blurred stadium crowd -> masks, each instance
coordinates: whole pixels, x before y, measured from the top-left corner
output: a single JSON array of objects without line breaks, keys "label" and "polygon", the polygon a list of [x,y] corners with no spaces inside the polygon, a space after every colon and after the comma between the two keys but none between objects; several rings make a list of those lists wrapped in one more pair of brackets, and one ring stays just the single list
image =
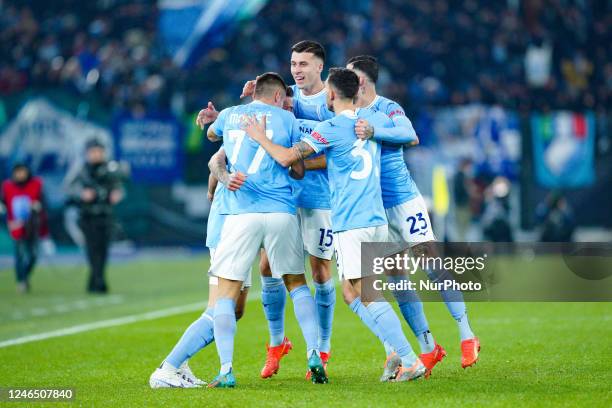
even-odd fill
[{"label": "blurred stadium crowd", "polygon": [[589,0],[511,0],[501,1],[469,0],[458,2],[438,0],[361,0],[268,2],[255,19],[243,24],[225,47],[214,49],[191,70],[183,70],[175,66],[158,41],[156,0],[99,0],[93,1],[55,0],[52,7],[45,1],[0,0],[0,95],[8,95],[31,87],[42,88],[64,86],[79,94],[94,92],[102,96],[107,106],[152,109],[172,107],[174,112],[193,111],[212,98],[220,107],[236,100],[243,82],[257,72],[276,71],[288,76],[288,50],[293,43],[317,33],[329,52],[329,66],[342,65],[350,55],[369,53],[378,56],[384,68],[380,81],[382,93],[399,101],[412,113],[425,106],[457,105],[475,102],[500,105],[520,111],[558,109],[591,109],[601,112],[609,110],[612,86],[612,40],[609,28],[612,24],[609,2]]}]

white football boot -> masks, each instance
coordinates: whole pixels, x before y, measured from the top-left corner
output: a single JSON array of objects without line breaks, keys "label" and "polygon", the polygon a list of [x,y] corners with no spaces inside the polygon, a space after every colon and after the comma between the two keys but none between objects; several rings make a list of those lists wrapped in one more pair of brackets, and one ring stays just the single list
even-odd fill
[{"label": "white football boot", "polygon": [[152,389],[163,388],[198,388],[201,387],[187,380],[180,371],[172,367],[168,364],[164,362],[161,366],[154,371],[150,377],[149,384]]}]

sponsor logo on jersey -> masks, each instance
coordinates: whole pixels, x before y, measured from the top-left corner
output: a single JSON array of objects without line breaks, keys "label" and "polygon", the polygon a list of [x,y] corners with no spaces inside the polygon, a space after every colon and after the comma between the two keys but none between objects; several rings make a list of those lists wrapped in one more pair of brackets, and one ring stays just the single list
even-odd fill
[{"label": "sponsor logo on jersey", "polygon": [[325,144],[329,144],[329,143],[320,133],[316,132],[312,132],[311,135],[314,139],[321,143]]},{"label": "sponsor logo on jersey", "polygon": [[405,116],[405,114],[403,110],[399,109],[393,111],[388,114],[388,117],[391,118],[396,115]]}]

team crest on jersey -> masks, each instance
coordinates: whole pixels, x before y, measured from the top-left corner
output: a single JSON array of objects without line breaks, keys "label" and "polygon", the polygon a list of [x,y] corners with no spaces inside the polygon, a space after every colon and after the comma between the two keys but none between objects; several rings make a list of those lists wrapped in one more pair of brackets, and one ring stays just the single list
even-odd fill
[{"label": "team crest on jersey", "polygon": [[314,139],[321,143],[325,144],[329,144],[329,143],[320,133],[316,132],[312,132],[311,135]]}]

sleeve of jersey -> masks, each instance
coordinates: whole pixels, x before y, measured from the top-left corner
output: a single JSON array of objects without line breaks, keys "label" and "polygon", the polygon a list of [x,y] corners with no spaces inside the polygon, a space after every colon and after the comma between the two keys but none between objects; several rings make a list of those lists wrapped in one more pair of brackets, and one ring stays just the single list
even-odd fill
[{"label": "sleeve of jersey", "polygon": [[402,108],[398,104],[391,105],[387,115],[389,119],[384,126],[374,126],[374,139],[388,143],[402,145],[412,143],[418,141],[418,138],[410,120],[406,117]]},{"label": "sleeve of jersey", "polygon": [[291,144],[293,145],[299,142],[302,138],[302,133],[300,129],[300,124],[298,120],[292,115],[290,113],[290,120],[291,136],[290,134]]},{"label": "sleeve of jersey", "polygon": [[327,120],[334,117],[334,113],[329,110],[325,104],[322,105],[318,104],[307,104],[297,99],[294,99],[294,104],[293,111],[296,118],[303,119],[319,121]]},{"label": "sleeve of jersey", "polygon": [[310,135],[306,135],[302,140],[313,148],[316,154],[329,148],[330,144],[329,140],[323,136],[326,132],[325,133],[326,123],[322,123],[317,125]]},{"label": "sleeve of jersey", "polygon": [[228,110],[227,108],[220,112],[216,120],[211,124],[211,128],[215,134],[219,137],[223,138],[223,130],[225,125],[225,121],[228,113],[227,114]]}]

